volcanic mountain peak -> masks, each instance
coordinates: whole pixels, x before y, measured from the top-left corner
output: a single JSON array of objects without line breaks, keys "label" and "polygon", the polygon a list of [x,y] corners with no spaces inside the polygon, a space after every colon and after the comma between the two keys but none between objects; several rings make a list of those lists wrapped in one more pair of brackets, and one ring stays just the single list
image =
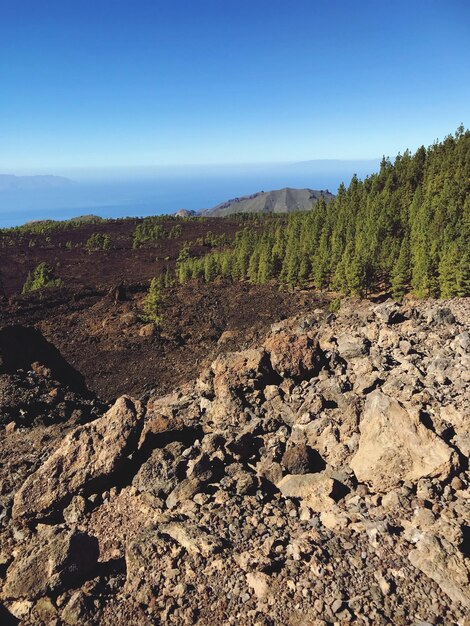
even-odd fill
[{"label": "volcanic mountain peak", "polygon": [[327,190],[314,190],[307,188],[301,189],[286,187],[278,190],[266,191],[262,191],[249,195],[234,198],[219,204],[212,208],[201,211],[202,214],[206,214],[214,216],[223,216],[235,213],[253,213],[257,212],[280,213],[288,213],[298,211],[310,210],[315,202],[323,197],[327,202],[335,197]]}]

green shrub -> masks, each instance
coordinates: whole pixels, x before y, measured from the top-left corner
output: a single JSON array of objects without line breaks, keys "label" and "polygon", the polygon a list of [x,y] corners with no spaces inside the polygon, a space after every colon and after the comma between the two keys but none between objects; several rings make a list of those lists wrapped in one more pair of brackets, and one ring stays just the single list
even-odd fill
[{"label": "green shrub", "polygon": [[26,294],[44,288],[59,287],[62,285],[62,281],[54,276],[52,268],[44,262],[42,262],[31,272],[29,273],[21,293]]},{"label": "green shrub", "polygon": [[145,300],[143,309],[144,313],[143,318],[145,321],[152,322],[157,325],[161,325],[163,320],[162,313],[162,307],[165,297],[165,276],[159,275],[151,280],[150,286]]},{"label": "green shrub", "polygon": [[107,235],[99,233],[93,233],[87,241],[84,247],[90,252],[101,250],[108,250],[110,247],[110,237]]},{"label": "green shrub", "polygon": [[182,234],[182,227],[179,223],[171,228],[168,234],[168,238],[170,239],[174,239],[179,238]]},{"label": "green shrub", "polygon": [[330,313],[336,313],[340,310],[341,304],[341,299],[337,298],[333,300],[332,300],[328,308]]},{"label": "green shrub", "polygon": [[164,239],[167,234],[163,227],[156,218],[145,218],[142,223],[138,224],[134,232],[133,239],[133,248],[135,249],[141,247],[145,242],[152,241],[157,241],[160,239]]}]

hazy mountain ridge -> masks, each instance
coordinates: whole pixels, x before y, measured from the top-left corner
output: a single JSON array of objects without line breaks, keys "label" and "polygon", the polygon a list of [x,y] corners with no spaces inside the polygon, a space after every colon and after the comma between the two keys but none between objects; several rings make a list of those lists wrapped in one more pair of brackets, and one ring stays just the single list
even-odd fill
[{"label": "hazy mountain ridge", "polygon": [[71,185],[72,181],[69,179],[64,177],[53,175],[45,175],[23,176],[4,174],[0,174],[0,191],[18,190],[25,189],[29,190],[34,189],[43,189],[58,188]]},{"label": "hazy mountain ridge", "polygon": [[287,187],[280,189],[266,192],[262,191],[250,195],[234,198],[219,204],[212,208],[200,211],[201,215],[223,216],[235,213],[256,213],[254,212],[285,213],[307,210],[311,208],[315,201],[324,198],[328,201],[334,198],[334,195],[327,190],[314,190],[307,188],[299,189]]}]

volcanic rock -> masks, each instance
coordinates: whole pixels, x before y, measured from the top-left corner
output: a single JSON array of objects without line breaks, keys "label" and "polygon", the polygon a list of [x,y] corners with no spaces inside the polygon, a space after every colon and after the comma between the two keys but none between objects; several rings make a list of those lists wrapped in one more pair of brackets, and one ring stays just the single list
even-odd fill
[{"label": "volcanic rock", "polygon": [[137,443],[143,414],[140,404],[127,397],[121,397],[104,416],[90,423],[75,429],[66,436],[57,449],[36,472],[28,477],[14,498],[13,515],[15,519],[27,521],[46,518],[56,511],[81,490],[94,490],[123,464]]},{"label": "volcanic rock", "polygon": [[416,481],[424,476],[444,478],[449,475],[453,467],[454,457],[452,449],[443,441],[421,423],[415,413],[410,413],[396,400],[379,391],[374,391],[367,398],[360,426],[361,433],[358,450],[350,464],[359,481],[371,484],[376,491],[385,492],[395,487],[402,481]]}]

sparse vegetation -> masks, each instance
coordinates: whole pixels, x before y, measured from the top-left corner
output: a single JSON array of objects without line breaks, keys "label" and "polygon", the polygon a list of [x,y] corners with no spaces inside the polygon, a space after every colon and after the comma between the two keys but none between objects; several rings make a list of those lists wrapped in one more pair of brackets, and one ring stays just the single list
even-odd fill
[{"label": "sparse vegetation", "polygon": [[107,234],[97,233],[93,233],[89,238],[85,244],[85,248],[90,252],[101,250],[109,250],[111,243],[110,238]]},{"label": "sparse vegetation", "polygon": [[224,246],[229,243],[229,238],[226,233],[216,234],[209,230],[205,235],[197,240],[197,244],[203,246],[210,248],[216,248]]},{"label": "sparse vegetation", "polygon": [[54,276],[54,273],[52,268],[44,262],[42,262],[31,272],[29,273],[21,293],[25,294],[45,288],[58,287],[62,285],[62,281]]},{"label": "sparse vegetation", "polygon": [[156,242],[163,239],[176,239],[182,236],[182,228],[181,224],[175,224],[168,230],[165,229],[163,223],[173,219],[173,216],[158,216],[154,217],[145,218],[141,223],[136,226],[133,237],[133,248],[135,249],[141,247],[144,243],[151,242]]},{"label": "sparse vegetation", "polygon": [[10,228],[6,228],[0,229],[0,233],[16,233],[25,235],[32,234],[45,234],[57,231],[69,230],[91,224],[100,224],[112,220],[106,220],[97,216],[84,216],[68,220],[42,220],[33,222],[29,222],[23,225]]},{"label": "sparse vegetation", "polygon": [[340,310],[341,306],[341,300],[338,298],[334,298],[329,305],[328,309],[330,313],[336,313]]},{"label": "sparse vegetation", "polygon": [[177,224],[171,228],[168,234],[168,238],[171,239],[176,239],[182,236],[182,228],[181,224]]},{"label": "sparse vegetation", "polygon": [[159,327],[163,321],[162,307],[165,297],[165,287],[166,277],[162,275],[158,275],[151,280],[150,286],[146,296],[143,309],[145,314],[142,317],[144,321],[152,322]]}]

